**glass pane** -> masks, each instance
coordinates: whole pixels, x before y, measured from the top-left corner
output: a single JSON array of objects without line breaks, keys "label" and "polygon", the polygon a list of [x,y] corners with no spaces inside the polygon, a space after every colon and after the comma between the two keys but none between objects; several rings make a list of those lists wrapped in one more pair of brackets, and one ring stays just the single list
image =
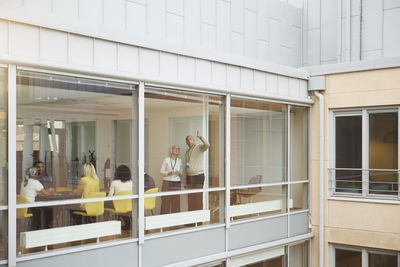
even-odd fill
[{"label": "glass pane", "polygon": [[361,267],[362,265],[361,251],[356,251],[340,249],[335,249],[335,262],[336,262],[335,266],[338,267]]},{"label": "glass pane", "polygon": [[[362,120],[361,116],[351,116],[345,117],[340,116],[336,118],[336,168],[362,168]],[[362,179],[361,170],[337,170],[334,172],[336,179],[336,192],[357,193],[361,193],[362,187]]]},{"label": "glass pane", "polygon": [[[287,109],[285,105],[239,99],[233,98],[231,102],[231,185],[240,185],[251,184],[257,182],[265,183],[286,181],[287,144],[287,128],[286,115]],[[256,177],[260,178],[258,181]]]},{"label": "glass pane", "polygon": [[4,211],[0,211],[0,260],[5,259],[6,259],[8,255],[8,250],[7,252],[8,246],[8,220],[7,211],[3,210]]},{"label": "glass pane", "polygon": [[[223,119],[224,115],[223,98],[218,96],[185,92],[163,91],[148,89],[145,94],[145,167],[146,177],[150,177],[154,186],[160,191],[178,191],[182,189],[197,189],[224,186],[224,147],[223,134],[224,126]],[[182,198],[181,204],[182,208],[188,206],[188,210],[195,210],[202,209],[205,204],[201,193],[199,198],[188,203],[188,198]],[[175,212],[177,210],[163,205],[163,213]]]},{"label": "glass pane", "polygon": [[308,180],[308,166],[307,162],[308,156],[308,116],[307,107],[297,107],[291,106],[290,111],[290,122],[291,140],[290,144],[291,158],[291,181],[302,180]]},{"label": "glass pane", "polygon": [[371,253],[368,253],[368,266],[371,267],[395,267],[399,266],[397,264],[398,260],[397,259],[397,255],[383,254],[373,252],[369,252]]},{"label": "glass pane", "polygon": [[309,208],[308,207],[308,183],[303,183],[299,184],[291,184],[290,187],[290,198],[292,202],[293,203],[289,203],[289,206],[291,211],[295,211],[305,209]]},{"label": "glass pane", "polygon": [[[378,113],[378,114],[369,114],[369,163],[370,169],[398,169],[398,113]],[[397,172],[392,172],[388,171],[384,172],[378,171],[370,171],[369,179],[370,181],[370,193],[377,194],[397,195],[398,187],[397,181],[398,177]]]},{"label": "glass pane", "polygon": [[251,267],[280,267],[285,266],[285,255],[284,257],[283,255],[272,259],[270,259],[263,261],[251,264],[244,265],[244,266]]},{"label": "glass pane", "polygon": [[137,237],[137,200],[127,199],[126,200],[110,201],[102,201],[77,204],[52,206],[28,208],[21,208],[17,209],[17,251],[18,255],[44,251],[46,246],[48,250],[96,243],[98,236],[100,242],[126,238]]},{"label": "glass pane", "polygon": [[[145,206],[145,233],[149,234],[181,229],[204,225],[224,223],[224,209],[225,205],[224,198],[224,191],[217,191],[215,192],[208,192],[177,195],[157,196],[145,196],[144,204]],[[203,199],[203,205],[196,210],[190,210],[187,204],[193,201],[197,202],[200,197]],[[162,210],[163,206],[167,206],[171,209],[167,212]]]},{"label": "glass pane", "polygon": [[289,262],[290,260],[290,266],[303,267],[307,267],[308,265],[308,242],[306,242],[292,246],[289,247],[290,251],[289,256],[290,254]]},{"label": "glass pane", "polygon": [[7,179],[8,175],[7,170],[7,160],[8,162],[7,153],[7,145],[8,147],[7,138],[7,95],[7,75],[6,70],[0,69],[0,162],[1,160],[0,167],[0,205],[7,205],[8,192],[7,189]]},{"label": "glass pane", "polygon": [[283,213],[287,211],[287,185],[280,185],[278,186],[258,187],[254,187],[241,189],[237,189],[231,190],[231,194],[230,198],[231,204],[231,209],[230,213],[234,220],[243,219],[252,217],[272,215],[271,214]]},{"label": "glass pane", "polygon": [[[136,131],[134,102],[135,93],[131,85],[70,77],[19,71],[17,77],[17,192],[24,196],[28,202],[41,201],[86,197],[88,192],[109,191],[114,188],[111,193],[115,195],[119,191],[129,190],[137,192],[136,164],[131,162],[137,162],[136,155],[133,150]],[[129,170],[121,177],[117,169],[121,164]]]}]

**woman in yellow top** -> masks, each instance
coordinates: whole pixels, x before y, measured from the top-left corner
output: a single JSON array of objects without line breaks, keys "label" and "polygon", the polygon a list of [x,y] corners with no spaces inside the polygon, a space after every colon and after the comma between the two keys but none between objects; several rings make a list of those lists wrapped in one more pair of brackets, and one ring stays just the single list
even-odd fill
[{"label": "woman in yellow top", "polygon": [[89,193],[96,192],[100,192],[100,186],[99,179],[97,176],[94,166],[90,163],[85,163],[83,167],[83,171],[84,177],[81,178],[79,183],[78,188],[73,191],[74,195],[79,196],[83,198],[87,198],[89,194]]},{"label": "woman in yellow top", "polygon": [[[87,198],[91,192],[100,192],[100,186],[99,179],[97,176],[94,166],[90,163],[85,163],[83,167],[83,173],[84,177],[81,178],[77,189],[74,190],[73,193],[75,196],[83,198]],[[79,224],[81,223],[81,219],[80,215],[77,215],[73,213],[76,211],[80,211],[85,209],[84,205],[82,203],[80,206],[81,210],[77,210],[77,208],[73,209],[70,210],[71,216],[75,222],[75,224]]]}]

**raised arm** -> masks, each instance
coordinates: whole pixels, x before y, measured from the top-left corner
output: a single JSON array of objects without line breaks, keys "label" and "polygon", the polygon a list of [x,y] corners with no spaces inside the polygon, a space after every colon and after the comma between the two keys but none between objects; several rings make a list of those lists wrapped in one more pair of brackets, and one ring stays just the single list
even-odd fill
[{"label": "raised arm", "polygon": [[209,142],[201,135],[199,131],[197,131],[197,137],[201,140],[203,144],[201,145],[200,146],[200,150],[203,152],[205,152],[210,146]]}]

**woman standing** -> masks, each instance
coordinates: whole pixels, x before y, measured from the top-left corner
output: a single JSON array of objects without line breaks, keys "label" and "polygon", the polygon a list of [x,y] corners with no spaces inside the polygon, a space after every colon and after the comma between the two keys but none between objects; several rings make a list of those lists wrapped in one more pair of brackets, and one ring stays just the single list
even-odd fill
[{"label": "woman standing", "polygon": [[[181,190],[181,169],[182,163],[180,158],[178,158],[180,150],[179,146],[173,145],[170,150],[169,156],[164,159],[162,165],[160,172],[163,177],[162,191],[176,191]],[[180,211],[180,195],[172,195],[168,196],[162,196],[161,214],[175,213]]]}]

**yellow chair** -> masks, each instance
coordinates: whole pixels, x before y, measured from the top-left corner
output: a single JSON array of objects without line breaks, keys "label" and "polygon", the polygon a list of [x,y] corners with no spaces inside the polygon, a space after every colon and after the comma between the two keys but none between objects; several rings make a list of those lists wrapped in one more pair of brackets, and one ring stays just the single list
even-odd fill
[{"label": "yellow chair", "polygon": [[[114,209],[110,208],[105,208],[105,210],[110,212],[120,217],[121,221],[122,222],[123,222],[123,218],[126,218],[126,223],[124,227],[122,228],[127,230],[131,228],[131,224],[132,216],[131,211],[132,213],[132,199],[125,199],[121,200],[113,200],[113,203]],[[121,191],[114,195],[116,196],[129,195],[133,194],[132,193],[132,190],[125,190],[127,191]]]},{"label": "yellow chair", "polygon": [[72,189],[67,187],[57,187],[56,190],[57,193],[64,192],[72,192]]},{"label": "yellow chair", "polygon": [[[17,211],[17,220],[19,225],[18,229],[20,229],[19,232],[27,231],[26,230],[25,228],[29,228],[27,229],[29,230],[31,222],[31,218],[33,215],[32,213],[28,213],[28,208],[18,208]],[[16,200],[18,204],[23,203],[28,203],[28,201],[24,196],[17,194],[17,198]],[[25,227],[25,225],[20,221],[25,221],[26,218],[28,218],[27,221],[28,219],[27,227]],[[21,224],[24,226],[22,230]]]},{"label": "yellow chair", "polygon": [[[83,203],[84,209],[86,211],[75,211],[72,213],[78,215],[82,216],[82,224],[83,222],[83,218],[95,218],[104,214],[104,201],[99,201],[97,202],[93,202]],[[103,192],[93,192],[88,194],[88,198],[96,198],[105,197],[107,193]]]},{"label": "yellow chair", "polygon": [[[151,214],[153,214],[153,210],[155,207],[155,203],[156,197],[154,196],[152,197],[145,197],[144,200],[144,207],[145,211],[148,210],[152,211],[151,212]],[[158,188],[152,188],[144,192],[146,193],[144,194],[149,193],[154,193],[158,192]]]}]

